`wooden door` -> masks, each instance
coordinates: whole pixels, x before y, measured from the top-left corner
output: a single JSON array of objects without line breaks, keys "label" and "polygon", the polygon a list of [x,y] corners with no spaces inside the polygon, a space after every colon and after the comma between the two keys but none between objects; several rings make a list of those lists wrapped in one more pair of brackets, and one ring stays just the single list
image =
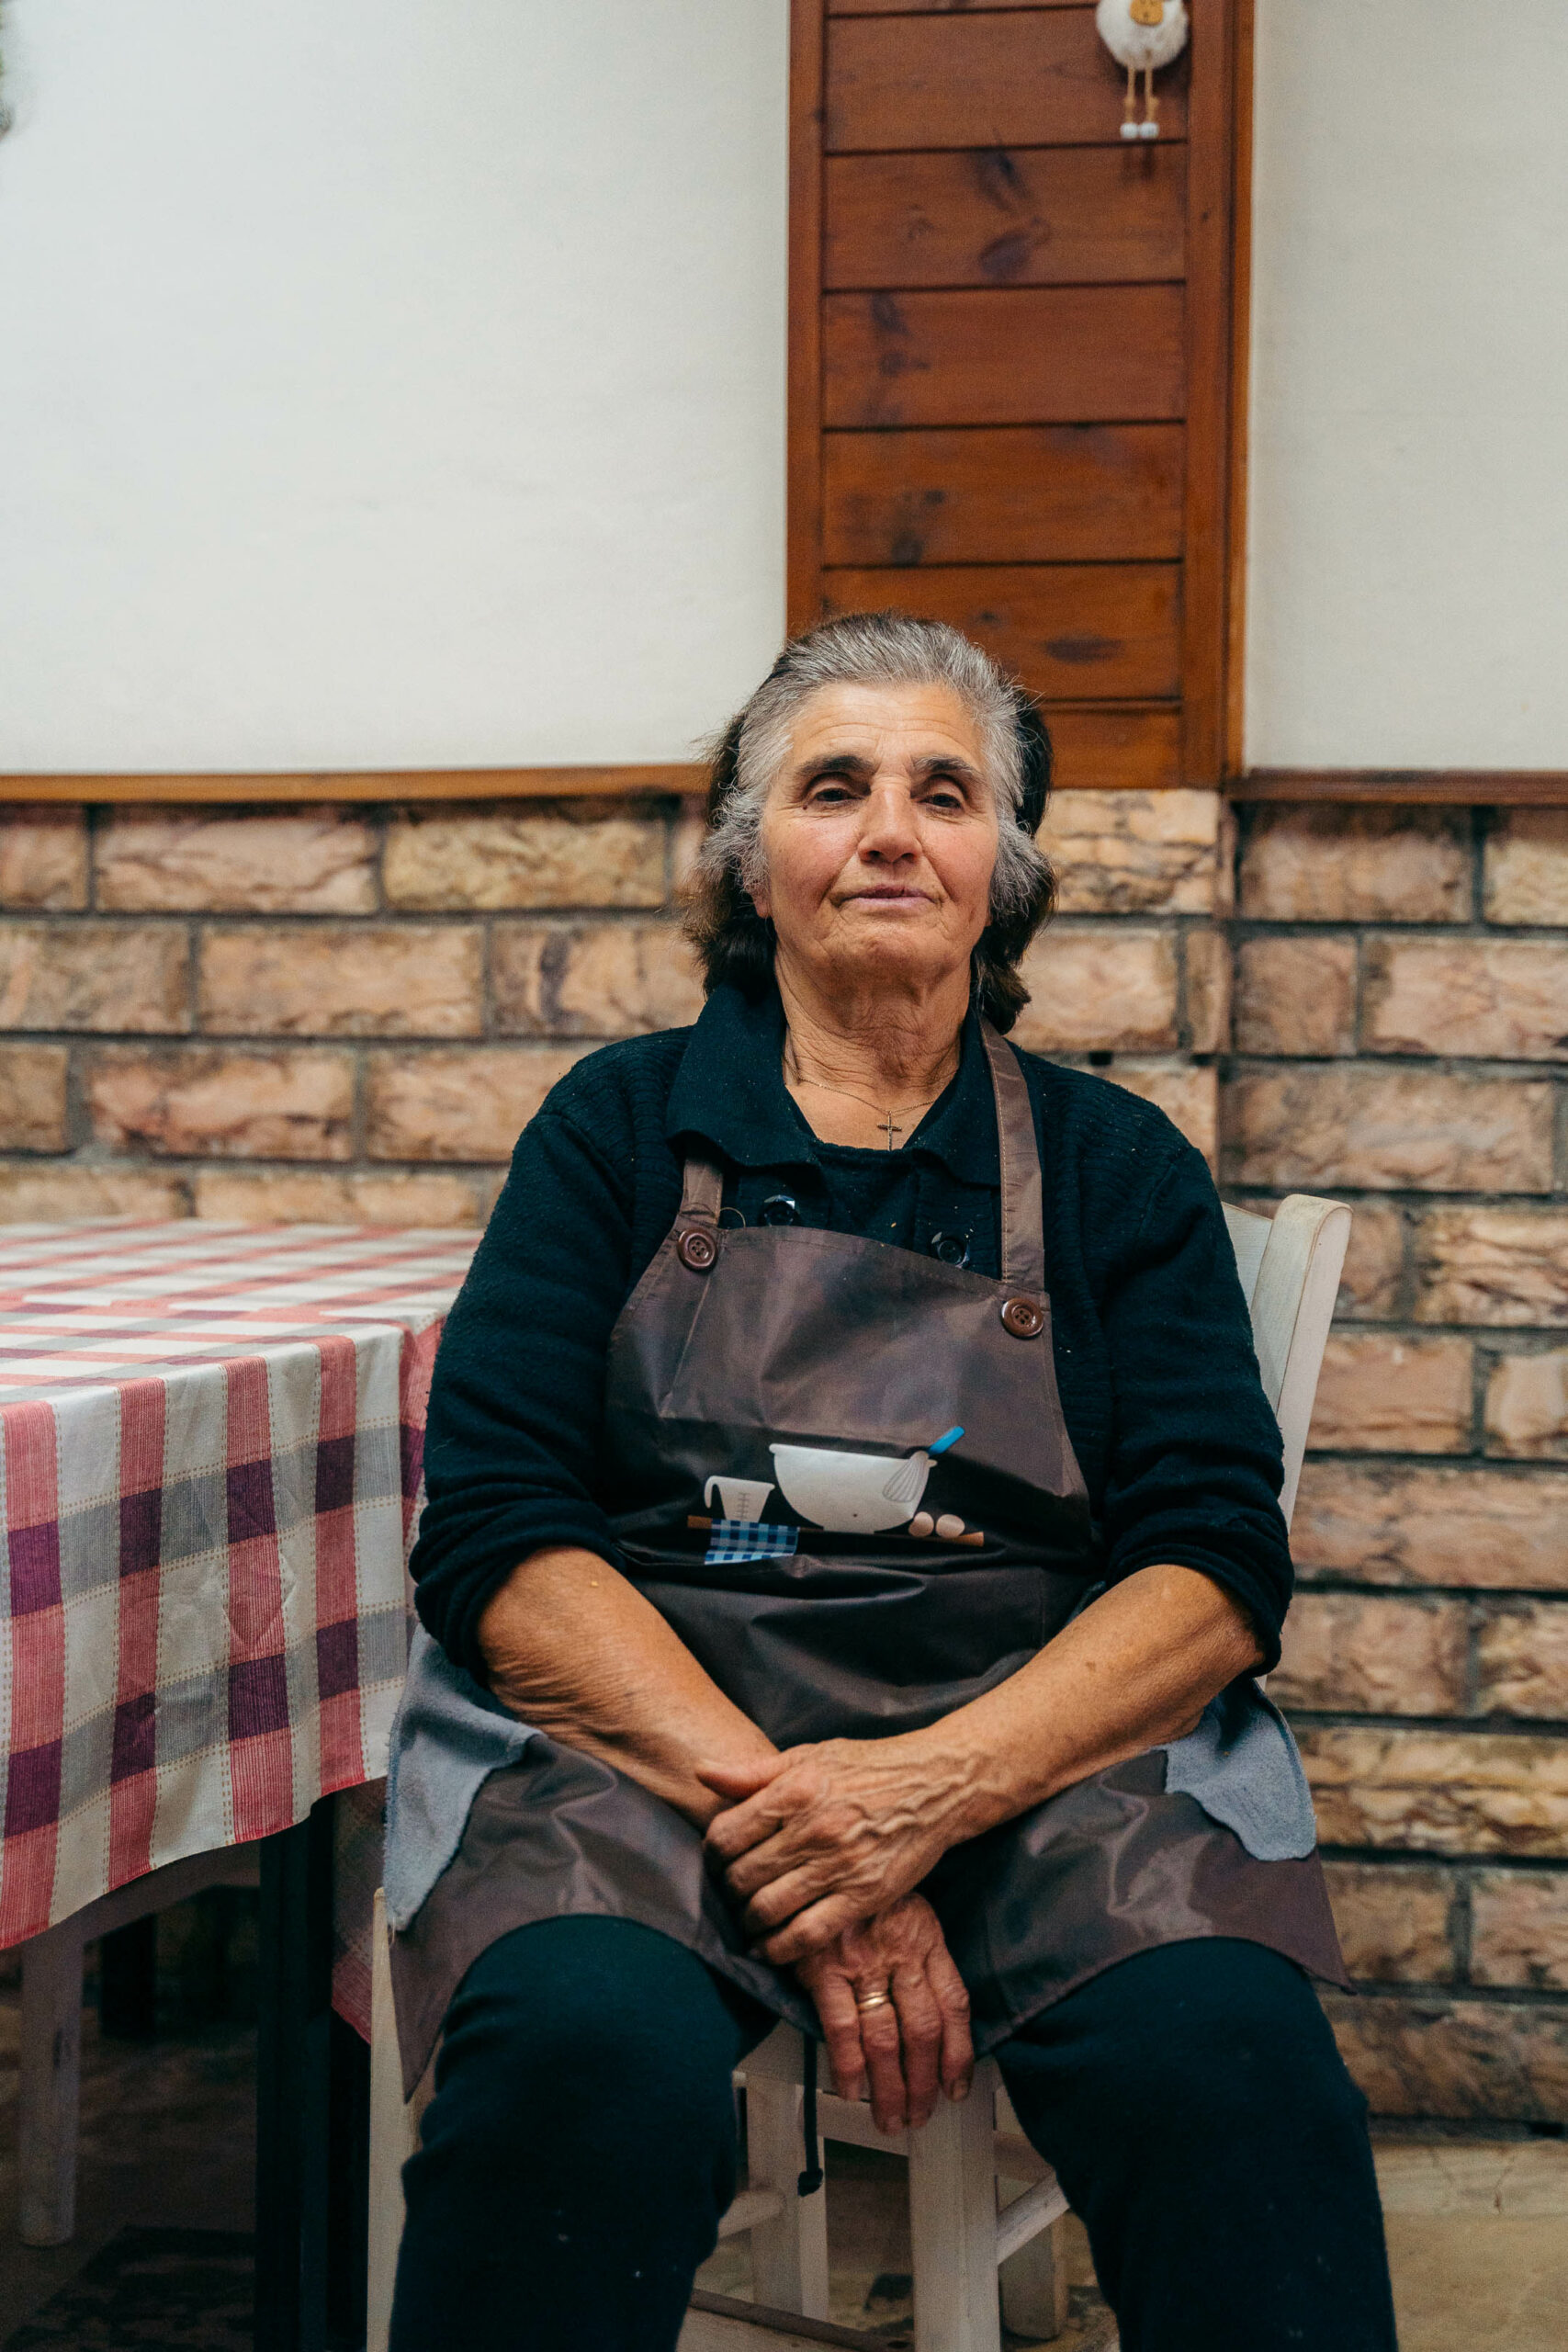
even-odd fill
[{"label": "wooden door", "polygon": [[990,647],[1048,703],[1063,784],[1151,787],[1221,782],[1234,740],[1243,377],[1245,210],[1252,0],[1189,0],[1192,34],[1184,57],[1159,77],[1162,138],[1133,143],[1121,139],[1123,78],[1080,0],[970,6],[946,0],[794,0],[791,184],[790,626],[837,611],[894,605],[953,621]]}]

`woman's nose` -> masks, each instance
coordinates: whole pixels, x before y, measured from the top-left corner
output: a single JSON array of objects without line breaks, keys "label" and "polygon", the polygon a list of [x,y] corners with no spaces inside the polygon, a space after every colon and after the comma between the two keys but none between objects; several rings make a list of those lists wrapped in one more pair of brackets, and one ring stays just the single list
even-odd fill
[{"label": "woman's nose", "polygon": [[919,843],[914,804],[908,786],[890,782],[874,785],[864,802],[860,842],[861,854],[874,854],[884,859],[917,854]]}]

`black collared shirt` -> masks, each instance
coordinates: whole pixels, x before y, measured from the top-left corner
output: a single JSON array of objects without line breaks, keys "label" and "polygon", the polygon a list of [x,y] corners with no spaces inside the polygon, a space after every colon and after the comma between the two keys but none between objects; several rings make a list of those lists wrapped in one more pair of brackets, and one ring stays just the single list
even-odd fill
[{"label": "black collared shirt", "polygon": [[[715,990],[696,1025],[614,1045],[584,1057],[554,1090],[519,1140],[508,1180],[442,1339],[424,1446],[428,1499],[412,1563],[422,1620],[457,1662],[480,1673],[475,1627],[487,1599],[518,1559],[545,1544],[575,1544],[618,1559],[596,1488],[607,1343],[615,1318],[674,1218],[686,1149],[711,1149],[726,1165],[726,1217],[748,1222],[795,1221],[937,1254],[987,1276],[998,1273],[999,1164],[991,1081],[976,1020],[966,1023],[957,1076],[909,1136],[893,1152],[826,1145],[813,1135],[783,1082],[783,1013],[775,992],[753,1002],[728,987]],[[1058,1385],[1111,1580],[1162,1560],[1205,1571],[1249,1608],[1272,1662],[1292,1586],[1288,1545],[1280,1510],[1280,1440],[1258,1380],[1248,1320],[1219,1202],[1204,1161],[1157,1109],[1107,1081],[1023,1055],[1043,1164],[1046,1261]]]},{"label": "black collared shirt", "polygon": [[848,1232],[933,1254],[987,1274],[999,1272],[999,1169],[992,1083],[977,1020],[965,1023],[957,1075],[920,1121],[907,1121],[897,1150],[827,1145],[816,1136],[783,1081],[784,1015],[776,994],[752,1004],[728,989],[716,993],[694,1030],[670,1095],[664,1131],[672,1145],[712,1148],[727,1162],[726,1204],[730,1219],[750,1224],[786,1222]]}]

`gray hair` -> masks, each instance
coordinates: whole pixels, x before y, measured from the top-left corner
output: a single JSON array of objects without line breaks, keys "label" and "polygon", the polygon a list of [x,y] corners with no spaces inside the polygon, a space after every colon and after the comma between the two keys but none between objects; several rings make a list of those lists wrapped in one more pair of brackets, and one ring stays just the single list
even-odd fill
[{"label": "gray hair", "polygon": [[998,820],[998,844],[990,893],[991,920],[1015,918],[1032,904],[1049,880],[1049,865],[1021,815],[1024,780],[1019,726],[1019,692],[988,654],[956,629],[942,623],[886,612],[855,614],[829,622],[792,643],[741,712],[734,752],[735,778],[697,854],[696,878],[711,887],[728,876],[750,893],[766,879],[761,827],[766,801],[784,765],[795,719],[812,695],[834,684],[946,686],[956,695],[976,724],[981,745],[983,768]]}]

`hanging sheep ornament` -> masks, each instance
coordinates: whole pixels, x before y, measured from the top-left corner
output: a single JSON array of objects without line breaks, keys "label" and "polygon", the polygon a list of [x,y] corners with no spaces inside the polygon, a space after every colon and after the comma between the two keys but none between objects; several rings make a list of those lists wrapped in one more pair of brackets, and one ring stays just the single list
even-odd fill
[{"label": "hanging sheep ornament", "polygon": [[[1121,136],[1125,140],[1154,140],[1159,136],[1158,100],[1153,90],[1153,73],[1175,60],[1186,44],[1190,22],[1184,0],[1098,0],[1095,24],[1109,51],[1127,70],[1127,86]],[[1141,122],[1137,118],[1136,77],[1141,72],[1144,78],[1145,114]]]}]

